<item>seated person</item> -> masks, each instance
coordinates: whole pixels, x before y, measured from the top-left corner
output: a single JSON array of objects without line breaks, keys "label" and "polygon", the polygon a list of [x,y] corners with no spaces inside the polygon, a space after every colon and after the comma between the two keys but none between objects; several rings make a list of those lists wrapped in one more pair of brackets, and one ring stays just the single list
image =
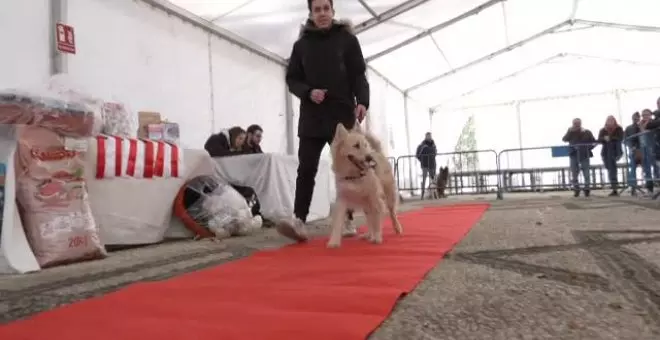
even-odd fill
[{"label": "seated person", "polygon": [[211,157],[221,157],[235,155],[244,154],[243,148],[246,136],[246,132],[240,127],[236,126],[227,130],[223,130],[216,134],[211,135],[206,142],[204,146],[205,150],[209,153]]},{"label": "seated person", "polygon": [[249,154],[264,153],[260,147],[260,143],[262,139],[263,130],[258,124],[252,124],[247,129],[247,136],[244,151]]},{"label": "seated person", "polygon": [[[244,150],[245,145],[246,133],[247,132],[240,127],[236,126],[222,131],[209,137],[204,147],[211,157],[222,157],[238,155],[249,153]],[[260,215],[260,204],[254,190],[249,187],[231,184],[230,185],[244,197],[251,208],[253,216]]]}]

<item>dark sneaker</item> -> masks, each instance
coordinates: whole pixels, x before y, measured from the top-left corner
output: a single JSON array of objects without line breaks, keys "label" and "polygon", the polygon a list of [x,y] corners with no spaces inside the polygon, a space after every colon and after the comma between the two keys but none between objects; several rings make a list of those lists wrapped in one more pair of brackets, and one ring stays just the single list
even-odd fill
[{"label": "dark sneaker", "polygon": [[614,190],[607,196],[610,197],[618,197],[619,195],[617,191],[615,190]]},{"label": "dark sneaker", "polygon": [[584,193],[585,197],[590,197],[590,190],[584,190]]},{"label": "dark sneaker", "polygon": [[577,197],[581,196],[580,195],[580,191],[578,190],[574,190],[574,195],[572,196]]},{"label": "dark sneaker", "polygon": [[298,242],[304,242],[308,240],[308,236],[305,224],[303,221],[297,218],[280,221],[276,226],[276,229],[281,235]]}]

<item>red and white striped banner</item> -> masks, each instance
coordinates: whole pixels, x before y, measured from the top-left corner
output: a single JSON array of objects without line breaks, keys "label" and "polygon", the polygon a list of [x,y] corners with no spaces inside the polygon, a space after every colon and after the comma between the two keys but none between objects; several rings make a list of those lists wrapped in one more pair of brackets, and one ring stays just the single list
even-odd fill
[{"label": "red and white striped banner", "polygon": [[166,142],[124,138],[113,136],[106,136],[97,136],[97,160],[96,179],[103,179],[121,177],[144,178],[165,177],[179,177],[183,175],[182,151],[178,146]]}]

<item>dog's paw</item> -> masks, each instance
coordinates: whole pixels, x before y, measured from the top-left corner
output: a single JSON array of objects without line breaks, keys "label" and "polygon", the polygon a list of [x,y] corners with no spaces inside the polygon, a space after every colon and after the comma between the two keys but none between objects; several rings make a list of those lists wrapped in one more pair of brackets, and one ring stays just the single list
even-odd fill
[{"label": "dog's paw", "polygon": [[358,236],[359,239],[369,239],[371,238],[371,234],[369,233],[363,233]]},{"label": "dog's paw", "polygon": [[383,243],[383,239],[382,236],[373,236],[367,240],[370,241],[368,242],[375,244],[381,244]]},{"label": "dog's paw", "polygon": [[337,242],[329,241],[326,246],[328,246],[326,247],[332,249],[336,248],[340,248],[340,242]]}]

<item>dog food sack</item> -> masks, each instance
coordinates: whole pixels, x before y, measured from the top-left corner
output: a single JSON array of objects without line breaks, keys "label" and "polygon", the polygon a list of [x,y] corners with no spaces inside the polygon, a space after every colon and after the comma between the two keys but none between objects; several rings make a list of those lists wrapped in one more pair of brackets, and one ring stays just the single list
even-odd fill
[{"label": "dog food sack", "polygon": [[17,194],[18,202],[22,208],[22,217],[25,230],[32,249],[40,266],[45,267],[58,264],[103,257],[107,254],[100,241],[99,232],[91,213],[84,176],[84,163],[81,151],[67,149],[64,138],[49,130],[33,126],[19,127],[17,134],[18,143],[16,154]]},{"label": "dog food sack", "polygon": [[57,94],[51,93],[40,94],[22,91],[9,90],[0,92],[0,124],[24,124],[35,125],[48,128],[63,135],[74,137],[92,136],[96,125],[100,126],[99,117],[89,106],[84,103],[66,100]]}]

